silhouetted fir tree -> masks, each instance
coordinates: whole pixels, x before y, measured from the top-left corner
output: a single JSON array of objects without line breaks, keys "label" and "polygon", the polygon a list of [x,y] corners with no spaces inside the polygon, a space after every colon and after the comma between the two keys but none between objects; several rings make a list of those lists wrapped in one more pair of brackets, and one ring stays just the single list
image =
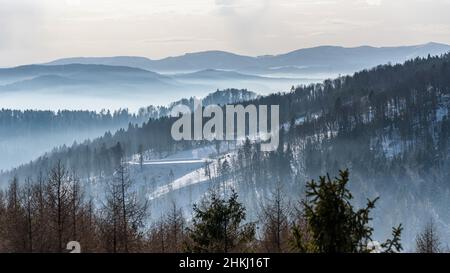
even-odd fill
[{"label": "silhouetted fir tree", "polygon": [[214,192],[211,192],[208,198],[203,200],[199,205],[195,204],[193,208],[193,212],[192,227],[188,228],[188,239],[185,245],[185,251],[189,252],[212,253],[218,252],[223,253],[244,251],[248,248],[250,243],[254,240],[255,232],[254,224],[244,224],[246,217],[245,209],[242,204],[238,202],[238,196],[234,189],[228,199],[223,198]]},{"label": "silhouetted fir tree", "polygon": [[[351,203],[353,197],[347,186],[349,179],[349,171],[340,171],[339,176],[333,180],[328,176],[320,176],[319,183],[313,180],[307,183],[306,188],[306,199],[302,203],[309,230],[312,232],[314,247],[317,252],[334,253],[370,252],[372,249],[367,247],[372,240],[373,229],[369,224],[371,219],[369,215],[372,209],[375,208],[375,202],[379,199],[368,200],[366,207],[355,211]],[[400,237],[402,228],[401,225],[393,230],[393,238],[388,240],[382,244],[383,251],[388,252],[401,251]],[[302,249],[302,240],[301,235],[294,227],[294,235],[297,242],[298,249]]]}]

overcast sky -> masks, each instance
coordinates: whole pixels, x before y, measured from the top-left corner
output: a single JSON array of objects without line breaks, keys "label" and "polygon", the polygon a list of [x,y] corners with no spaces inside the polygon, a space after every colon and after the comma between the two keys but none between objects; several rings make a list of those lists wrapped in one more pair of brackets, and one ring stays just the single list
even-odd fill
[{"label": "overcast sky", "polygon": [[82,56],[138,55],[155,59],[203,50],[223,50],[248,55],[278,54],[301,48],[322,45],[336,45],[349,46],[368,45],[379,46],[420,44],[432,41],[450,44],[450,0],[227,0],[38,0],[0,0],[0,66],[6,66],[47,61],[61,57]]}]

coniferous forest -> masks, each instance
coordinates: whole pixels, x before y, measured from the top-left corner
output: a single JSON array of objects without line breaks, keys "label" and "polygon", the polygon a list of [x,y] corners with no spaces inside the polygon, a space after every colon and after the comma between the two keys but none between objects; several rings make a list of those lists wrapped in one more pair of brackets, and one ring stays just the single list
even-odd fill
[{"label": "coniferous forest", "polygon": [[[175,103],[167,107],[148,106],[133,115],[125,111],[116,113],[19,111],[3,110],[0,114],[0,124],[4,138],[33,133],[35,125],[45,131],[86,130],[90,128],[110,128],[103,133],[69,145],[54,145],[53,150],[0,174],[0,252],[64,252],[69,241],[79,241],[83,252],[145,252],[232,253],[236,252],[303,253],[420,252],[425,253],[446,252],[450,236],[448,204],[450,188],[447,182],[450,175],[450,54],[413,58],[401,64],[387,64],[314,84],[293,86],[288,91],[259,96],[247,90],[228,89],[216,92],[204,99],[204,104],[280,105],[280,142],[276,151],[261,152],[261,142],[251,138],[233,141],[175,141],[171,136],[171,126],[176,119],[168,114]],[[193,99],[181,101],[189,106]]]}]

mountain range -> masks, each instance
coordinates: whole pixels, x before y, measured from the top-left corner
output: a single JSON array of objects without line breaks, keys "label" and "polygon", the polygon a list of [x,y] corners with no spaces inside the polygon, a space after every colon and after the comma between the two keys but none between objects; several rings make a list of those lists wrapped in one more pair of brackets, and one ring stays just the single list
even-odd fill
[{"label": "mountain range", "polygon": [[395,63],[400,63],[412,58],[430,55],[439,55],[450,51],[450,45],[430,42],[426,44],[394,47],[383,47],[361,46],[357,47],[323,46],[301,49],[278,55],[267,55],[254,57],[241,55],[223,51],[208,51],[184,54],[184,55],[154,60],[143,57],[124,56],[110,57],[81,57],[67,58],[51,61],[46,65],[59,65],[76,63],[85,64],[97,64],[135,67],[160,72],[176,72],[195,71],[209,69],[222,69],[261,74],[292,73],[298,74],[325,73],[351,73],[363,69],[390,62]]},{"label": "mountain range", "polygon": [[[214,90],[230,88],[247,88],[256,90],[261,93],[265,93],[288,88],[297,83],[301,83],[301,79],[293,78],[273,77],[245,74],[240,72],[211,69],[207,69],[194,72],[166,75],[134,67],[97,64],[74,64],[48,65],[26,65],[17,67],[0,69],[0,92],[3,96],[4,107],[27,109],[50,109],[55,110],[63,108],[75,109],[79,108],[83,109],[96,110],[107,108],[109,103],[103,103],[98,106],[94,105],[92,99],[99,100],[110,99],[118,101],[108,109],[127,108],[136,110],[143,105],[154,104],[163,105],[184,97],[197,96],[203,96]],[[45,106],[36,106],[37,97],[45,102]],[[26,106],[18,106],[17,102],[24,103],[34,97]],[[78,100],[78,104],[72,104]],[[48,103],[55,100],[53,104]]]},{"label": "mountain range", "polygon": [[156,60],[140,57],[89,57],[60,59],[44,64],[34,64],[0,69],[0,92],[2,96],[2,107],[24,109],[82,109],[93,110],[125,108],[136,110],[143,105],[164,105],[185,97],[195,96],[202,97],[214,90],[232,88],[253,90],[259,94],[268,94],[276,92],[290,90],[292,86],[321,82],[325,79],[353,73],[360,70],[388,63],[399,63],[412,58],[440,55],[450,51],[450,45],[434,43],[429,43],[421,45],[394,47],[375,47],[365,46],[349,48],[334,46],[323,46],[296,50],[285,54],[250,57],[222,51],[209,51],[193,53]]}]

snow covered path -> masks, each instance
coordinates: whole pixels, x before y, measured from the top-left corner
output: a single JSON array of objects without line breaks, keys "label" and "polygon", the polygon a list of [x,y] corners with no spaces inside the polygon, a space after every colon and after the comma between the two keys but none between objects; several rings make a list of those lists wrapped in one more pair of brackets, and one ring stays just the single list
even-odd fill
[{"label": "snow covered path", "polygon": [[[208,159],[203,158],[201,159],[182,159],[162,160],[157,160],[145,161],[141,164],[146,165],[162,165],[181,164],[187,164],[202,163],[209,162]],[[135,161],[131,161],[127,163],[131,165],[139,165],[140,163]]]},{"label": "snow covered path", "polygon": [[149,200],[152,200],[160,197],[172,191],[176,190],[196,184],[208,181],[208,178],[204,175],[204,171],[202,169],[198,169],[194,171],[185,175],[178,179],[166,185],[158,187],[154,192],[149,195]]}]

